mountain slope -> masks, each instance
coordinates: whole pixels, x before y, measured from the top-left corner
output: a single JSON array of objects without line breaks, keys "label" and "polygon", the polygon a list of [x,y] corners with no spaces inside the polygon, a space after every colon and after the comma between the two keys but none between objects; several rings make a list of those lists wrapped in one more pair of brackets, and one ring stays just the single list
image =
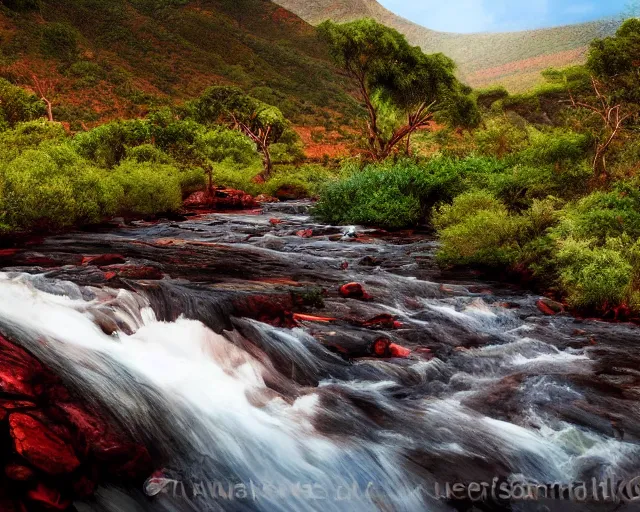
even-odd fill
[{"label": "mountain slope", "polygon": [[236,84],[263,100],[281,107],[285,114],[298,123],[318,123],[338,112],[348,118],[358,106],[345,92],[341,78],[330,63],[326,49],[319,41],[313,27],[276,4],[263,0],[44,0],[40,10],[16,12],[4,7],[0,1],[0,76],[34,88],[32,74],[46,84],[57,120],[89,124],[112,118],[143,115],[149,108],[194,97],[212,84]]},{"label": "mountain slope", "polygon": [[583,62],[590,40],[613,34],[619,23],[614,21],[602,21],[538,30],[503,33],[458,34],[433,31],[394,14],[374,0],[276,0],[276,2],[314,25],[328,19],[335,21],[350,21],[367,17],[372,18],[405,34],[412,44],[421,46],[426,53],[443,52],[457,62],[461,79],[475,87],[483,87],[501,83],[515,92],[529,88],[540,80],[539,73],[550,66],[560,67]]}]

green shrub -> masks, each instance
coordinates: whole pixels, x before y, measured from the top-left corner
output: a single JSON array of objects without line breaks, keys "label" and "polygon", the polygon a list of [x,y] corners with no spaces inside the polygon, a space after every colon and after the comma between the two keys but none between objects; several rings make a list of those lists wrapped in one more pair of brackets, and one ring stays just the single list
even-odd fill
[{"label": "green shrub", "polygon": [[607,239],[620,236],[625,234],[634,238],[640,237],[640,192],[637,187],[618,185],[618,189],[609,192],[601,191],[595,192],[577,202],[566,210],[563,220],[556,230],[556,236],[563,238],[573,237],[577,240],[595,240],[598,244],[603,245]]},{"label": "green shrub", "polygon": [[77,57],[79,53],[78,43],[79,37],[78,31],[73,27],[65,23],[54,23],[50,24],[46,24],[42,29],[41,49],[44,55],[67,61],[74,61]]},{"label": "green shrub", "polygon": [[111,171],[110,176],[123,188],[124,196],[120,208],[120,213],[127,215],[150,215],[156,213],[174,211],[180,208],[182,201],[182,196],[180,184],[179,170],[175,167],[170,165],[160,165],[148,163],[137,163],[133,161],[126,161]]},{"label": "green shrub", "polygon": [[19,154],[28,149],[37,149],[42,143],[60,142],[66,138],[66,133],[62,125],[58,123],[53,123],[43,120],[34,121],[17,124],[14,129],[0,133],[0,161],[7,162],[17,157]]},{"label": "green shrub", "polygon": [[78,79],[74,86],[81,88],[94,86],[101,80],[106,79],[106,72],[99,64],[89,61],[78,61],[71,65],[68,71],[70,75]]},{"label": "green shrub", "polygon": [[551,129],[542,131],[529,127],[528,134],[529,146],[514,157],[516,161],[534,165],[548,164],[559,165],[576,163],[584,159],[591,143],[591,137],[586,134],[572,132],[565,129]]},{"label": "green shrub", "polygon": [[321,165],[309,164],[297,167],[293,166],[281,166],[277,167],[272,176],[263,187],[263,192],[271,196],[278,196],[284,191],[298,191],[298,196],[302,198],[317,197],[328,183],[335,180],[335,172]]},{"label": "green shrub", "polygon": [[151,144],[143,144],[139,146],[129,147],[126,148],[126,159],[131,160],[137,163],[143,163],[147,162],[157,164],[173,164],[175,163],[171,156],[155,146]]},{"label": "green shrub", "polygon": [[256,145],[246,136],[238,131],[220,127],[216,129],[207,131],[199,134],[195,142],[199,153],[206,159],[212,162],[220,162],[227,161],[239,164],[250,165],[259,161],[260,159],[256,149]]},{"label": "green shrub", "polygon": [[207,186],[207,180],[205,172],[202,168],[192,168],[192,169],[181,171],[179,174],[180,188],[184,197],[194,192],[202,190]]},{"label": "green shrub", "polygon": [[530,226],[529,220],[523,216],[510,215],[505,205],[485,191],[472,191],[457,197],[451,205],[444,206],[437,210],[433,217],[433,224],[438,228],[441,245],[437,256],[440,263],[461,265],[468,264],[493,266],[491,267],[510,266],[516,262],[519,254],[520,244]]},{"label": "green shrub", "polygon": [[122,189],[113,181],[105,177],[103,173],[82,159],[67,145],[49,147],[45,150],[29,150],[3,167],[1,173],[4,184],[4,207],[2,223],[14,229],[25,230],[51,228],[56,229],[80,223],[98,222],[102,217],[115,213],[117,205],[122,199]]},{"label": "green shrub", "polygon": [[21,88],[14,85],[4,79],[0,78],[0,132],[4,128],[14,127],[17,123],[31,121],[44,116],[46,112],[46,108],[43,102],[36,96],[27,92]]},{"label": "green shrub", "polygon": [[74,142],[77,151],[84,157],[95,162],[102,167],[111,168],[117,165],[125,158],[128,146],[134,146],[148,143],[151,139],[151,132],[148,123],[142,120],[132,120],[128,121],[116,121],[102,125],[90,131],[76,135]]},{"label": "green shrub", "polygon": [[523,127],[519,127],[515,125],[505,116],[500,116],[488,120],[484,128],[475,132],[475,139],[480,153],[489,156],[494,156],[501,158],[513,153],[523,150],[527,147],[529,140],[529,135]]},{"label": "green shrub", "polygon": [[569,302],[572,306],[585,309],[598,309],[602,310],[620,305],[629,295],[633,277],[633,267],[623,256],[620,251],[606,247],[592,247],[589,242],[576,240],[569,238],[562,242],[557,256],[557,260],[560,267],[560,278]]},{"label": "green shrub", "polygon": [[339,224],[349,223],[368,224],[391,228],[397,228],[415,225],[428,216],[433,205],[440,200],[449,200],[465,188],[463,177],[470,170],[467,163],[446,159],[434,159],[423,165],[411,160],[391,161],[380,164],[371,164],[360,170],[355,166],[348,166],[343,171],[343,178],[335,182],[331,182],[323,191],[314,212],[316,216],[328,222]]}]

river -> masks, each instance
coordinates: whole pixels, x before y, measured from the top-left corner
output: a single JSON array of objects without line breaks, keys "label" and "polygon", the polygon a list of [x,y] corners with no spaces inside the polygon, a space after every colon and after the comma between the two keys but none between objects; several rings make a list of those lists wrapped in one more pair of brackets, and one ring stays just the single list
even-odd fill
[{"label": "river", "polygon": [[[71,233],[38,240],[3,258],[0,276],[0,330],[59,374],[66,384],[113,413],[141,443],[154,449],[159,471],[140,488],[103,485],[94,499],[75,503],[77,511],[173,511],[194,510],[333,511],[504,510],[523,511],[634,510],[640,472],[640,384],[639,327],[575,319],[567,315],[546,316],[535,307],[539,297],[517,288],[481,280],[469,273],[442,272],[434,262],[435,240],[421,232],[388,233],[357,227],[334,227],[317,224],[307,215],[307,203],[267,204],[263,211],[203,214],[187,218]],[[522,482],[567,485],[573,496],[533,500],[521,495]],[[625,492],[593,497],[594,486],[614,486],[629,481]],[[344,298],[338,289],[351,282],[363,285],[365,295]],[[376,356],[371,347],[381,338],[393,348]]]}]

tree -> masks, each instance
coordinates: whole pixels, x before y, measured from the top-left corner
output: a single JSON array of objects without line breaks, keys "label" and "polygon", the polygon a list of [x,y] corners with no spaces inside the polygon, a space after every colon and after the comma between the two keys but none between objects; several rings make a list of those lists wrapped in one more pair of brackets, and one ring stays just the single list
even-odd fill
[{"label": "tree", "polygon": [[640,19],[632,18],[623,23],[614,36],[593,41],[590,47],[587,64],[589,71],[602,83],[606,83],[611,95],[613,102],[625,104],[636,109],[640,109]]},{"label": "tree", "polygon": [[603,125],[603,134],[596,137],[596,144],[595,153],[593,164],[594,175],[607,178],[607,170],[606,159],[607,153],[613,143],[619,135],[624,126],[624,123],[634,115],[633,111],[625,110],[624,105],[612,103],[611,98],[603,92],[603,85],[594,77],[592,80],[593,87],[595,94],[595,99],[592,103],[577,101],[570,92],[570,102],[574,108],[583,108],[597,115],[602,119]]},{"label": "tree", "polygon": [[[382,160],[389,156],[398,145],[409,138],[417,130],[429,127],[436,111],[443,114],[454,109],[450,108],[452,99],[464,93],[454,74],[455,66],[452,60],[442,54],[426,55],[417,47],[410,46],[405,37],[395,30],[384,26],[370,19],[341,24],[328,21],[320,26],[321,34],[328,41],[333,58],[355,85],[367,111],[367,151],[374,160]],[[397,110],[397,120],[392,130],[389,130],[389,113],[391,109]],[[471,119],[476,116],[469,111],[464,115]],[[471,110],[478,110],[472,100]],[[461,109],[458,114],[465,113]]]},{"label": "tree", "polygon": [[222,124],[242,132],[255,143],[263,159],[263,171],[261,175],[263,179],[268,179],[272,173],[273,167],[270,150],[271,144],[277,143],[284,133],[288,123],[278,108],[267,104],[243,93],[241,89],[234,87],[218,86],[207,89],[201,97],[190,104],[191,115],[200,123],[210,126],[217,124]]}]

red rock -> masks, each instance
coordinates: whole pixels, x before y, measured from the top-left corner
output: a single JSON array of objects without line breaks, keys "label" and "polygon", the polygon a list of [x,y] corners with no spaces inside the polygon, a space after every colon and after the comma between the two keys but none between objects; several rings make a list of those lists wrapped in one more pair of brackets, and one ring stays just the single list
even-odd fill
[{"label": "red rock", "polygon": [[95,481],[85,475],[83,475],[74,480],[72,487],[76,497],[83,498],[87,498],[92,496],[95,492],[97,485]]},{"label": "red rock", "polygon": [[71,425],[79,437],[85,454],[92,453],[98,458],[102,460],[107,460],[115,453],[122,449],[122,443],[117,439],[113,435],[109,430],[107,424],[95,415],[91,414],[77,404],[69,403],[62,403],[57,406],[63,413],[67,422]]},{"label": "red rock", "polygon": [[375,341],[372,346],[372,352],[375,356],[380,357],[384,357],[388,355],[388,351],[390,344],[391,346],[391,341],[385,338],[382,338]]},{"label": "red rock", "polygon": [[242,209],[255,208],[258,204],[251,195],[247,194],[244,191],[232,189],[218,188],[211,193],[208,191],[203,191],[197,192],[188,197],[184,202],[184,206],[195,208],[210,207],[218,209]]},{"label": "red rock", "polygon": [[372,298],[371,296],[367,294],[362,284],[353,282],[341,286],[339,290],[340,294],[343,298],[354,298],[368,300]]},{"label": "red rock", "polygon": [[275,218],[271,218],[269,221],[271,225],[277,225],[282,223],[283,221],[280,219]]},{"label": "red rock", "polygon": [[58,491],[50,488],[41,483],[39,483],[36,489],[30,490],[27,495],[29,500],[44,508],[51,510],[66,510],[71,507],[71,501],[62,497]]},{"label": "red rock", "polygon": [[551,316],[565,312],[564,311],[564,306],[557,302],[545,298],[537,301],[536,305],[539,310],[546,315]]},{"label": "red rock", "polygon": [[0,408],[7,410],[30,409],[37,407],[34,402],[28,401],[6,400],[0,400]]},{"label": "red rock", "polygon": [[408,358],[411,354],[411,350],[408,349],[397,344],[393,343],[389,345],[389,352],[391,357],[398,358]]},{"label": "red rock", "polygon": [[311,229],[305,229],[307,230],[302,230],[297,232],[296,235],[302,238],[311,238],[313,235],[313,230]]},{"label": "red rock", "polygon": [[42,422],[29,415],[21,413],[12,413],[9,418],[10,432],[13,439],[16,452],[37,468],[47,473],[54,475],[73,472],[80,464],[74,450]]},{"label": "red rock", "polygon": [[109,281],[117,277],[117,273],[112,271],[108,272],[105,272],[104,275],[105,280]]},{"label": "red rock", "polygon": [[9,463],[5,468],[5,475],[11,480],[23,482],[29,481],[35,478],[35,474],[34,470],[24,465],[15,463]]},{"label": "red rock", "polygon": [[164,276],[160,269],[150,266],[122,265],[111,265],[113,266],[104,267],[106,277],[111,272],[115,273],[118,278],[127,279],[154,280],[161,280]]},{"label": "red rock", "polygon": [[40,369],[38,366],[32,366],[21,361],[18,361],[9,354],[2,352],[0,355],[0,391],[5,393],[27,397],[31,398],[36,397],[40,390],[39,386],[35,386],[33,382]]},{"label": "red rock", "polygon": [[386,338],[380,338],[374,342],[371,348],[373,355],[379,358],[408,358],[411,354],[411,350],[394,343],[390,340]]},{"label": "red rock", "polygon": [[122,478],[128,481],[139,479],[146,479],[153,470],[153,466],[151,458],[145,447],[137,445],[129,445],[124,453],[123,462],[120,464],[111,464],[108,469],[108,473],[113,476],[118,478]]},{"label": "red rock", "polygon": [[256,202],[260,204],[267,203],[277,203],[280,201],[276,198],[265,194],[259,194],[255,199]]},{"label": "red rock", "polygon": [[16,255],[19,251],[19,249],[12,248],[10,249],[4,249],[0,250],[0,258],[8,258]]},{"label": "red rock", "polygon": [[279,326],[283,324],[288,313],[292,311],[294,306],[291,294],[267,294],[261,295],[255,294],[235,299],[233,302],[235,316],[253,318],[269,324]]},{"label": "red rock", "polygon": [[361,325],[365,327],[374,328],[381,328],[392,329],[401,328],[403,324],[397,321],[397,317],[386,313],[377,316],[373,318],[362,323]]},{"label": "red rock", "polygon": [[326,317],[321,317],[312,315],[302,314],[297,314],[297,313],[293,315],[293,319],[297,321],[305,321],[323,323],[329,323],[337,320],[336,318]]},{"label": "red rock", "polygon": [[124,256],[117,254],[106,254],[98,256],[87,256],[82,259],[82,265],[102,266],[106,266],[119,264],[123,264],[126,262],[126,258]]}]

